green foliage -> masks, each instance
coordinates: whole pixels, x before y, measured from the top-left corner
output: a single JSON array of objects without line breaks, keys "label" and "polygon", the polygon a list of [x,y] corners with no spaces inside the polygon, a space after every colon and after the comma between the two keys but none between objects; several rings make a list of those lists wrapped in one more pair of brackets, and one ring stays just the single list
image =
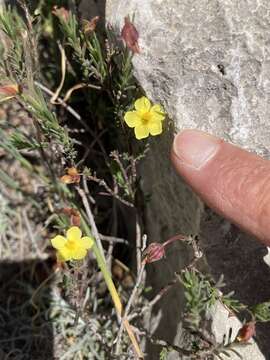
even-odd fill
[{"label": "green foliage", "polygon": [[74,51],[73,55],[82,68],[83,74],[83,79],[89,82],[89,77],[94,76],[102,85],[107,75],[106,63],[105,62],[102,50],[102,46],[95,32],[93,32],[88,36],[86,36],[80,27],[76,17],[70,10],[66,19],[65,17],[59,15],[58,18],[60,23],[60,27],[65,39],[66,39],[66,44],[71,47]]},{"label": "green foliage", "polygon": [[22,167],[26,169],[30,172],[34,171],[33,170],[33,168],[31,164],[18,150],[14,143],[7,138],[5,133],[1,128],[0,131],[0,148],[2,148],[15,159],[20,163]]},{"label": "green foliage", "polygon": [[4,184],[8,187],[14,190],[19,190],[20,188],[20,187],[19,183],[12,178],[4,171],[0,168],[0,182]]},{"label": "green foliage", "polygon": [[105,91],[107,95],[108,99],[111,103],[113,111],[117,118],[122,117],[124,111],[128,108],[138,92],[138,87],[134,78],[132,70],[132,53],[127,50],[119,47],[119,41],[115,38],[115,34],[111,28],[106,28],[104,34],[98,34],[94,31],[86,32],[80,25],[71,11],[67,20],[58,15],[62,32],[66,40],[66,44],[74,50],[72,56],[80,66],[82,72],[81,76],[83,80],[90,88],[94,86],[101,91]]},{"label": "green foliage", "polygon": [[246,308],[246,306],[242,304],[237,300],[232,298],[233,293],[223,295],[219,289],[224,286],[223,277],[220,278],[218,282],[215,285],[212,280],[205,275],[194,269],[191,270],[187,270],[182,273],[180,280],[186,290],[184,292],[186,300],[187,321],[190,323],[191,327],[198,328],[203,315],[210,307],[214,305],[217,300],[221,301],[221,302],[231,310],[237,312]]},{"label": "green foliage", "polygon": [[81,60],[83,59],[84,51],[82,48],[81,43],[81,33],[79,29],[79,24],[75,15],[70,11],[68,16],[67,19],[61,16],[58,16],[58,17],[60,24],[61,29],[64,35],[65,35],[66,43],[68,45],[74,50],[77,57]]},{"label": "green foliage", "polygon": [[18,36],[22,30],[26,31],[26,28],[21,16],[19,16],[16,10],[8,6],[7,8],[3,8],[0,13],[0,18],[1,30],[17,45],[19,44],[19,40]]},{"label": "green foliage", "polygon": [[42,144],[42,146],[41,145],[36,139],[28,137],[24,134],[18,130],[15,130],[12,134],[10,138],[10,142],[13,146],[15,148],[18,150],[26,150],[30,151],[39,149],[45,145],[46,144]]},{"label": "green foliage", "polygon": [[168,356],[169,352],[167,348],[163,348],[160,353],[159,355],[159,359],[162,360],[166,360]]},{"label": "green foliage", "polygon": [[94,32],[87,38],[86,39],[86,45],[89,52],[90,62],[90,69],[93,71],[94,75],[100,83],[101,84],[103,84],[106,78],[109,74],[102,49],[100,41],[97,36],[95,32]]},{"label": "green foliage", "polygon": [[255,320],[263,322],[267,322],[270,321],[270,302],[263,302],[265,303],[258,304],[255,306],[251,308],[251,312],[252,312],[255,318]]},{"label": "green foliage", "polygon": [[186,310],[188,314],[188,321],[192,326],[197,328],[200,324],[202,312],[206,311],[210,306],[214,304],[216,297],[216,290],[212,288],[208,280],[204,279],[206,278],[194,270],[188,270],[183,272],[180,278],[180,280],[186,290],[184,292],[186,300]]},{"label": "green foliage", "polygon": [[59,123],[55,114],[49,109],[47,104],[40,90],[34,88],[31,94],[22,94],[22,99],[25,105],[25,106],[37,121],[44,137],[48,140],[54,140],[59,146],[60,152],[64,153],[69,160],[74,160],[76,156],[76,152],[74,148],[72,139],[69,136],[66,130]]},{"label": "green foliage", "polygon": [[[32,115],[38,123],[42,133],[39,141],[43,141],[44,136],[46,141],[55,141],[58,145],[59,153],[64,153],[69,160],[73,161],[76,155],[74,148],[73,143],[66,130],[60,125],[56,116],[49,108],[40,90],[34,85],[33,78],[35,71],[34,67],[35,59],[31,59],[31,54],[34,58],[37,49],[30,50],[32,42],[31,33],[17,12],[9,7],[6,7],[0,13],[0,30],[8,37],[8,45],[4,42],[5,54],[4,59],[1,65],[1,72],[4,72],[4,76],[12,83],[20,83],[23,89],[22,93],[18,95],[22,104]],[[29,146],[29,142],[23,144],[18,138],[18,133],[13,140],[13,147],[18,145],[20,150],[24,146]],[[24,88],[28,88],[27,92]]]},{"label": "green foliage", "polygon": [[10,7],[4,7],[0,11],[0,31],[2,31],[4,35],[4,39],[5,43],[2,46],[2,55],[0,61],[1,66],[6,66],[9,70],[9,75],[18,82],[20,82],[25,74],[26,70],[26,64],[24,60],[25,54],[24,44],[27,40],[25,37],[27,33],[27,29],[25,24],[22,19],[18,14],[16,10],[14,10]]},{"label": "green foliage", "polygon": [[229,294],[222,295],[222,296],[221,300],[224,305],[232,311],[236,313],[241,312],[239,311],[243,310],[247,308],[247,306],[243,304],[238,300],[232,297],[233,295],[234,297],[234,292],[230,292]]}]

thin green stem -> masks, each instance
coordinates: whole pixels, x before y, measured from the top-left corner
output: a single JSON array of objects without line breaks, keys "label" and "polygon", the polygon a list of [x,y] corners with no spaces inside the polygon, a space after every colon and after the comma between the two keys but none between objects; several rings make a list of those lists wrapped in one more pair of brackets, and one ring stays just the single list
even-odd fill
[{"label": "thin green stem", "polygon": [[[110,273],[107,268],[104,258],[95,241],[92,250],[95,255],[98,265],[102,273],[107,286],[110,293],[116,309],[118,316],[120,316],[121,318],[122,312],[122,306],[120,298],[114,284]],[[81,215],[82,225],[87,235],[88,236],[93,237],[89,227],[88,226],[86,222],[83,218]]]},{"label": "thin green stem", "polygon": [[96,243],[94,243],[94,245],[92,249],[95,255],[97,262],[102,273],[107,286],[110,293],[115,306],[117,312],[120,317],[121,317],[122,313],[122,309],[123,309],[121,301],[115,286],[111,277],[111,275],[107,268],[106,264]]},{"label": "thin green stem", "polygon": [[[111,274],[107,267],[106,263],[102,254],[95,240],[93,245],[92,250],[95,255],[98,265],[102,273],[108,289],[110,293],[112,299],[118,316],[122,321],[125,328],[134,347],[135,352],[138,359],[143,359],[144,357],[136,338],[127,318],[122,319],[123,307],[121,300],[113,281],[111,277]],[[87,235],[92,237],[92,234],[88,225],[81,216],[82,220],[82,226],[84,230]]]}]

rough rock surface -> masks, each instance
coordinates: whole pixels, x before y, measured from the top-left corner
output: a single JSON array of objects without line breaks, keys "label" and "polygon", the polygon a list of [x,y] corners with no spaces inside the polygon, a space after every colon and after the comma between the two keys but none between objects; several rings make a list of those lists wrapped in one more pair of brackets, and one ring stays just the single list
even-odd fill
[{"label": "rough rock surface", "polygon": [[141,55],[135,57],[134,62],[137,77],[149,96],[153,99],[163,102],[178,128],[199,128],[221,136],[240,145],[268,156],[270,141],[270,13],[270,2],[266,0],[180,0],[108,0],[107,5],[108,19],[118,26],[122,26],[124,16],[134,14],[135,22],[140,34]]},{"label": "rough rock surface", "polygon": [[[142,174],[144,191],[153,194],[147,209],[147,225],[150,241],[162,241],[177,233],[200,233],[209,266],[214,276],[224,273],[229,290],[234,290],[239,299],[250,304],[270,300],[270,272],[262,257],[268,253],[264,247],[207,209],[203,210],[203,206],[186,185],[177,178],[170,165],[168,158],[173,131],[185,128],[198,128],[217,135],[269,158],[270,131],[270,0],[106,0],[106,19],[118,29],[122,27],[125,15],[135,16],[134,21],[140,35],[141,54],[134,57],[135,75],[150,98],[163,104],[173,120],[172,129],[153,141],[150,154],[141,170]],[[155,333],[170,341],[181,342],[181,314],[183,299],[178,289],[173,289],[162,305],[162,315],[159,326]],[[150,276],[153,287],[159,289],[168,282],[175,272],[188,262],[189,254],[183,246],[177,244],[169,253],[166,260],[150,267]],[[245,360],[270,359],[269,345],[270,331],[269,325],[258,329],[257,343],[242,355]],[[226,332],[223,313],[217,312],[218,335]],[[159,355],[149,348],[149,358],[157,359]],[[171,359],[179,358],[172,355]]]}]

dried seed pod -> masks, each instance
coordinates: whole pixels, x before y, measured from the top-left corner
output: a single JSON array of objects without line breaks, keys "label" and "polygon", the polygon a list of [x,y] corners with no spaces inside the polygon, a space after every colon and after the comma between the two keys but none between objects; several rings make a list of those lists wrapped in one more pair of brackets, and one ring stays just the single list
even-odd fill
[{"label": "dried seed pod", "polygon": [[77,183],[77,185],[80,181],[80,175],[75,167],[72,167],[67,169],[67,174],[61,177],[60,180],[62,182],[66,184],[70,184]]}]

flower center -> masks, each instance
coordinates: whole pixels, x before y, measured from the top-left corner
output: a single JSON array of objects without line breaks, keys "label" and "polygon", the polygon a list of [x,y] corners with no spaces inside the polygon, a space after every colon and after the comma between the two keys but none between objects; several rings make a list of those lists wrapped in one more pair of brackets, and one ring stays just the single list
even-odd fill
[{"label": "flower center", "polygon": [[76,248],[76,242],[72,240],[68,240],[66,244],[66,247],[70,250],[72,250]]},{"label": "flower center", "polygon": [[141,118],[142,120],[143,125],[144,125],[148,124],[151,119],[151,114],[150,112],[147,112],[143,113]]}]

